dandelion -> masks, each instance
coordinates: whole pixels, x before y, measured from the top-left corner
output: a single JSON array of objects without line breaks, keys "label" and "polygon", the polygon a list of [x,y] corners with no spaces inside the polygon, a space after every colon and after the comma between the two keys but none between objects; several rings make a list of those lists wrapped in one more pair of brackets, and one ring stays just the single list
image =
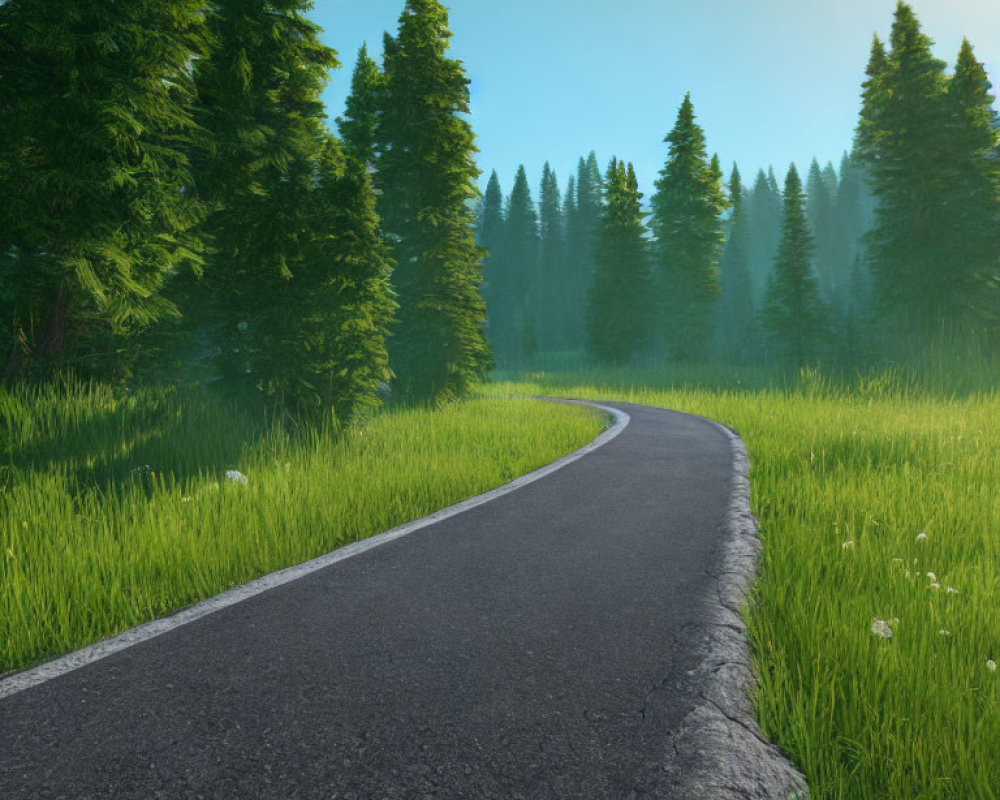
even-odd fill
[{"label": "dandelion", "polygon": [[939,635],[943,637],[950,637],[951,635],[950,631],[949,631],[945,629],[940,629],[938,632]]},{"label": "dandelion", "polygon": [[916,540],[919,542],[925,541],[928,537],[926,532],[924,531],[923,531],[916,536]]},{"label": "dandelion", "polygon": [[237,470],[226,470],[225,476],[229,481],[243,485],[248,485],[248,478],[242,473]]},{"label": "dandelion", "polygon": [[884,620],[874,619],[871,628],[871,632],[875,635],[885,639],[892,639],[893,633],[890,623]]},{"label": "dandelion", "polygon": [[957,594],[959,593],[957,589],[953,587],[949,586],[946,590],[947,595],[948,594]]},{"label": "dandelion", "polygon": [[988,659],[986,662],[986,667],[989,671],[993,672],[997,672],[997,663],[992,659]]},{"label": "dandelion", "polygon": [[841,547],[845,550],[854,548],[855,544],[854,540],[847,540],[841,543]]}]

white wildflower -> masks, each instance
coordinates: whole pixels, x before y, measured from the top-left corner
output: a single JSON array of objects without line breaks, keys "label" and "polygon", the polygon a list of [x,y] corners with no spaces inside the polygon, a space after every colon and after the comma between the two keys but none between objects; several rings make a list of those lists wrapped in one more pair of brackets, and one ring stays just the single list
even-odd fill
[{"label": "white wildflower", "polygon": [[871,632],[875,635],[887,639],[892,639],[893,633],[890,623],[884,620],[874,619],[871,628]]},{"label": "white wildflower", "polygon": [[926,575],[927,578],[932,581],[937,581],[936,576],[934,572],[927,572]]},{"label": "white wildflower", "polygon": [[189,496],[183,496],[182,495],[181,502],[188,503],[186,502],[191,502],[192,498]]},{"label": "white wildflower", "polygon": [[925,531],[920,533],[916,536],[916,540],[919,541],[925,541],[928,537],[926,532]]},{"label": "white wildflower", "polygon": [[989,671],[993,672],[997,672],[997,663],[992,659],[988,659],[986,662],[986,667]]},{"label": "white wildflower", "polygon": [[842,549],[853,549],[855,545],[854,540],[847,540],[841,543]]},{"label": "white wildflower", "polygon": [[237,470],[226,470],[225,476],[229,481],[237,483],[241,485],[248,485],[248,478],[242,473]]},{"label": "white wildflower", "polygon": [[907,579],[911,578],[911,573],[909,569],[905,569],[907,570],[904,570],[904,574]]},{"label": "white wildflower", "polygon": [[242,321],[237,324],[237,329],[241,332],[246,332],[248,329],[248,324],[246,321]]},{"label": "white wildflower", "polygon": [[949,586],[946,590],[947,594],[957,594],[959,593],[957,589],[953,587]]},{"label": "white wildflower", "polygon": [[940,589],[940,584],[937,582],[933,582],[929,584],[930,588],[936,590]]},{"label": "white wildflower", "polygon": [[945,637],[950,637],[951,635],[950,631],[949,631],[945,629],[940,629],[938,632],[939,635]]}]

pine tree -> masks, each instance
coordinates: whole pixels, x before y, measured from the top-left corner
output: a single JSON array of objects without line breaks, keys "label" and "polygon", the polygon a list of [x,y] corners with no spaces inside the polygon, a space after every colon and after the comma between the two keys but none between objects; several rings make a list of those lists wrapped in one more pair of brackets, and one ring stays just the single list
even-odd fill
[{"label": "pine tree", "polygon": [[367,47],[364,43],[359,51],[344,116],[337,119],[338,129],[343,141],[344,152],[364,164],[373,164],[375,156],[376,128],[380,96],[384,83],[384,78],[375,61],[368,56]]},{"label": "pine tree", "polygon": [[955,301],[961,311],[970,312],[994,325],[1000,322],[1000,263],[996,254],[1000,251],[1000,149],[1000,131],[990,83],[983,65],[978,61],[968,40],[963,40],[953,76],[948,83],[948,96],[952,116],[949,159],[953,174],[943,198],[942,209],[945,220],[942,225],[951,235],[949,270],[955,282]]},{"label": "pine tree", "polygon": [[716,269],[723,242],[721,213],[727,208],[717,161],[707,161],[704,132],[696,122],[690,94],[686,94],[674,127],[665,139],[670,145],[670,154],[656,184],[657,191],[653,198],[652,226],[657,239],[656,258],[659,286],[657,291],[661,304],[658,321],[673,356],[681,360],[689,360],[701,355],[710,336],[708,331],[712,303],[719,291]]},{"label": "pine tree", "polygon": [[562,336],[566,279],[565,232],[561,195],[556,175],[547,161],[543,169],[539,198],[539,233],[540,243],[537,300],[534,311],[541,349],[547,351],[559,349],[566,344]]},{"label": "pine tree", "polygon": [[191,191],[192,183],[186,151],[195,137],[191,111],[196,93],[189,65],[206,51],[203,0],[133,0],[127,3],[80,3],[73,0],[9,0],[0,7],[0,119],[4,133],[0,147],[1,229],[5,235],[0,271],[4,286],[0,307],[3,343],[7,349],[5,380],[20,377],[27,363],[114,368],[115,355],[94,352],[99,340],[111,341],[179,312],[163,295],[164,283],[177,271],[201,268],[200,241],[191,231],[203,212]]},{"label": "pine tree", "polygon": [[579,158],[577,169],[574,212],[567,216],[567,276],[566,295],[569,321],[567,338],[572,342],[583,341],[585,332],[585,313],[586,293],[591,283],[595,265],[595,240],[597,224],[601,214],[603,189],[600,171],[595,153],[591,151],[587,158]]},{"label": "pine tree", "polygon": [[756,306],[752,282],[748,265],[748,253],[750,233],[750,223],[741,176],[738,167],[734,164],[729,183],[729,194],[732,214],[729,220],[727,240],[719,266],[721,293],[717,308],[716,333],[720,352],[726,358],[733,361],[745,361],[752,358],[757,337],[755,328]]},{"label": "pine tree", "polygon": [[611,365],[623,364],[647,346],[651,332],[649,307],[651,284],[640,194],[633,165],[612,159],[605,180],[605,204],[598,224],[596,240],[596,270],[588,291],[586,313],[588,350],[599,363]]},{"label": "pine tree", "polygon": [[469,203],[478,196],[475,136],[465,115],[469,113],[469,82],[461,62],[446,57],[451,35],[447,11],[438,0],[407,0],[396,37],[387,37],[384,55],[385,88],[377,132],[377,186],[381,191],[380,207],[385,229],[394,245],[395,285],[400,306],[399,324],[390,344],[390,362],[397,375],[399,392],[407,398],[442,401],[465,394],[490,368],[491,360],[485,337],[486,306],[480,294],[482,252],[474,245],[474,212]]},{"label": "pine tree", "polygon": [[820,345],[827,337],[827,313],[819,297],[817,282],[813,272],[812,255],[814,251],[813,238],[809,229],[802,184],[794,164],[790,168],[785,181],[781,240],[775,264],[774,276],[769,282],[763,312],[763,322],[776,350],[795,365],[802,366],[818,356]]},{"label": "pine tree", "polygon": [[350,423],[360,412],[379,406],[377,387],[390,378],[386,340],[396,307],[390,288],[391,267],[375,207],[375,194],[365,165],[356,159],[343,156],[339,143],[330,135],[325,137],[316,172],[316,185],[310,194],[309,236],[290,287],[294,292],[294,302],[282,305],[286,318],[279,327],[285,335],[275,341],[282,376],[281,387],[290,395],[284,403],[300,417],[324,420],[330,417],[338,426]]},{"label": "pine tree", "polygon": [[880,132],[881,122],[879,116],[885,100],[883,91],[882,80],[889,68],[889,60],[883,43],[877,35],[874,35],[868,63],[866,69],[866,79],[862,84],[862,107],[855,136],[853,158],[859,165],[875,159],[880,140],[884,133]]},{"label": "pine tree", "polygon": [[574,237],[577,230],[576,177],[572,174],[568,179],[564,196],[563,218],[564,224],[564,234],[563,291],[559,306],[559,319],[558,340],[565,349],[572,349],[581,339],[579,333],[583,310],[575,301],[574,291],[577,278],[574,268],[574,259],[577,248]]},{"label": "pine tree", "polygon": [[211,136],[211,146],[196,163],[200,190],[214,208],[205,225],[216,250],[192,303],[221,352],[218,366],[228,387],[246,397],[262,389],[276,405],[309,421],[347,423],[357,410],[375,401],[374,385],[387,378],[385,342],[393,306],[388,287],[388,260],[380,241],[372,191],[363,164],[345,155],[325,127],[321,94],[330,68],[337,66],[336,53],[320,42],[320,29],[304,16],[312,4],[306,0],[217,0],[212,22],[218,46],[209,59],[196,66],[202,103],[199,121]]},{"label": "pine tree", "polygon": [[806,183],[807,215],[816,244],[815,261],[820,296],[827,302],[833,301],[839,291],[835,250],[836,234],[834,216],[834,207],[837,185],[836,174],[828,175],[833,166],[829,164],[829,170],[821,170],[817,161],[814,157],[811,163]]},{"label": "pine tree", "polygon": [[199,193],[213,205],[204,229],[216,248],[202,284],[191,292],[191,314],[202,321],[221,353],[217,367],[230,391],[247,397],[260,387],[276,395],[286,394],[274,372],[288,366],[273,344],[288,337],[280,323],[295,300],[290,284],[304,255],[304,234],[322,133],[323,107],[319,97],[330,69],[338,65],[335,52],[320,43],[318,28],[303,15],[311,5],[307,0],[218,0],[210,20],[217,46],[209,58],[195,65],[201,103],[197,120],[210,136],[210,146],[196,157]]},{"label": "pine tree", "polygon": [[752,189],[747,199],[747,209],[751,222],[748,264],[754,289],[754,297],[758,305],[762,302],[768,279],[772,273],[774,260],[780,238],[780,228],[782,204],[781,195],[773,190],[767,173],[760,169],[757,175]]},{"label": "pine tree", "polygon": [[507,301],[504,328],[507,333],[500,338],[500,351],[505,357],[517,360],[525,354],[522,344],[526,339],[523,331],[530,330],[537,332],[534,316],[537,294],[539,243],[538,215],[524,166],[520,164],[507,205],[504,249],[507,272],[501,291]]},{"label": "pine tree", "polygon": [[478,214],[476,243],[485,250],[484,271],[484,280],[481,291],[487,306],[487,322],[489,339],[495,348],[499,331],[498,320],[504,317],[503,306],[506,299],[497,291],[497,287],[502,288],[506,267],[503,260],[503,247],[506,223],[504,212],[504,199],[498,175],[494,168],[490,176]]},{"label": "pine tree", "polygon": [[944,188],[953,181],[948,160],[941,155],[950,151],[945,64],[931,54],[931,40],[923,34],[911,7],[900,1],[896,10],[891,39],[892,50],[884,64],[874,46],[858,137],[878,202],[875,225],[868,237],[876,295],[892,329],[908,336],[929,336],[938,329],[941,321],[954,314],[959,283],[949,266],[952,237],[940,212]]}]

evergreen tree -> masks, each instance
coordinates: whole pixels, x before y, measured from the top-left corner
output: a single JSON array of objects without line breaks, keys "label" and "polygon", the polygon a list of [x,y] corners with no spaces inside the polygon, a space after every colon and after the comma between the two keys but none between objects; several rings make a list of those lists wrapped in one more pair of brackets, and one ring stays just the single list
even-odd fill
[{"label": "evergreen tree", "polygon": [[657,239],[656,257],[661,307],[658,313],[660,327],[675,358],[689,360],[701,354],[709,337],[709,324],[711,305],[719,290],[716,268],[723,242],[721,213],[727,208],[717,160],[707,161],[704,133],[696,121],[689,93],[682,103],[675,126],[665,139],[670,145],[670,154],[657,182],[653,203],[652,226]]},{"label": "evergreen tree", "polygon": [[596,239],[596,269],[587,296],[586,316],[588,350],[599,363],[612,365],[627,363],[632,356],[647,346],[651,332],[650,306],[651,286],[640,193],[633,166],[612,159],[605,180],[605,203],[598,225]]},{"label": "evergreen tree", "polygon": [[747,199],[747,212],[751,221],[748,264],[754,289],[754,297],[759,306],[762,301],[768,279],[771,274],[780,236],[782,201],[780,194],[773,191],[768,175],[761,169],[757,175],[752,189]]},{"label": "evergreen tree", "polygon": [[596,230],[602,207],[602,180],[596,155],[592,150],[586,159],[579,158],[577,170],[574,214],[567,216],[567,277],[566,294],[568,309],[568,339],[572,342],[582,341],[584,337],[586,291],[591,283],[595,266],[594,253]]},{"label": "evergreen tree", "polygon": [[541,349],[549,351],[564,347],[566,343],[562,335],[564,327],[563,323],[566,279],[565,230],[561,195],[556,175],[547,161],[544,166],[539,198],[539,231],[540,243],[537,302],[534,311]]},{"label": "evergreen tree", "polygon": [[[187,151],[195,137],[191,110],[196,93],[189,65],[205,53],[204,0],[133,0],[127,3],[80,3],[73,0],[7,0],[0,8],[0,121],[4,130],[0,151],[0,183],[3,193],[0,227],[6,239],[0,261],[2,337],[6,352],[5,380],[18,379],[28,362],[39,368],[69,364],[102,368],[115,367],[114,338],[143,328],[178,311],[163,295],[164,283],[177,271],[201,267],[200,244],[191,231],[203,212],[193,193]],[[100,340],[111,345],[107,357],[94,351]]]},{"label": "evergreen tree", "polygon": [[289,289],[294,290],[293,302],[281,305],[285,318],[279,327],[284,335],[273,340],[278,365],[272,374],[286,393],[285,406],[302,417],[322,420],[330,416],[338,426],[351,422],[362,410],[379,406],[377,387],[390,378],[386,340],[396,307],[390,287],[391,266],[375,209],[375,196],[366,167],[358,160],[344,156],[336,139],[327,135],[317,166],[314,189],[310,194],[309,236]]},{"label": "evergreen tree", "polygon": [[384,78],[375,61],[368,56],[367,47],[364,43],[360,49],[352,78],[351,91],[346,103],[345,115],[337,120],[338,129],[342,138],[345,153],[366,165],[374,162],[378,110]]},{"label": "evergreen tree", "polygon": [[218,367],[228,389],[244,396],[258,387],[282,396],[285,390],[274,381],[272,370],[287,367],[272,345],[288,336],[279,326],[295,296],[290,283],[304,255],[304,234],[323,128],[323,107],[319,97],[330,69],[338,65],[335,52],[320,43],[318,28],[303,15],[311,5],[307,0],[217,0],[210,21],[217,45],[210,57],[195,64],[200,98],[198,121],[209,136],[209,147],[195,154],[199,192],[213,207],[204,229],[216,248],[201,285],[186,290],[188,314],[202,322],[221,351]]},{"label": "evergreen tree", "polygon": [[959,288],[966,281],[956,273],[949,252],[955,243],[942,212],[943,188],[953,183],[949,159],[941,157],[950,150],[945,65],[931,54],[931,40],[923,34],[911,7],[900,1],[896,10],[891,39],[892,51],[883,65],[876,46],[873,50],[858,136],[878,201],[875,226],[868,236],[876,295],[894,330],[909,336],[928,336],[937,330],[942,319],[954,315]]},{"label": "evergreen tree", "polygon": [[530,329],[535,337],[536,330],[534,316],[537,289],[539,246],[538,216],[524,166],[520,165],[516,174],[512,190],[507,204],[504,252],[507,274],[501,290],[502,294],[507,299],[504,327],[507,333],[500,338],[500,353],[508,358],[518,359],[524,354],[522,344],[526,339],[524,332]]},{"label": "evergreen tree", "polygon": [[817,282],[813,272],[812,258],[814,243],[809,228],[801,180],[793,163],[785,181],[781,240],[775,264],[774,276],[769,283],[763,311],[763,322],[776,350],[798,367],[818,357],[820,347],[827,335],[827,315],[819,297]]},{"label": "evergreen tree", "polygon": [[229,387],[244,396],[263,389],[276,405],[305,418],[346,423],[361,406],[374,402],[374,385],[387,378],[385,340],[393,304],[388,294],[388,261],[380,242],[372,192],[363,164],[347,157],[325,128],[321,94],[330,68],[337,66],[336,53],[320,43],[320,29],[305,17],[309,0],[216,0],[212,24],[218,45],[211,57],[196,66],[202,104],[199,120],[211,137],[211,146],[198,160],[199,189],[214,207],[205,225],[216,250],[202,284],[191,289],[192,305],[222,353],[218,366]]},{"label": "evergreen tree", "polygon": [[942,211],[945,218],[941,225],[951,233],[948,268],[955,281],[955,301],[958,307],[994,324],[1000,323],[1000,263],[997,256],[1000,249],[1000,131],[990,83],[982,63],[978,61],[968,40],[963,40],[953,76],[948,85],[948,97],[952,116],[949,159],[953,174],[943,194]]},{"label": "evergreen tree", "polygon": [[855,136],[854,151],[854,159],[859,165],[870,162],[875,159],[880,139],[885,134],[880,131],[880,120],[879,115],[884,104],[884,95],[882,81],[889,68],[889,60],[883,43],[877,35],[874,35],[868,63],[866,69],[866,79],[862,84],[862,107]]},{"label": "evergreen tree", "polygon": [[755,328],[756,304],[748,263],[750,222],[739,168],[734,164],[729,183],[729,194],[732,214],[729,220],[727,240],[719,266],[721,293],[717,309],[716,333],[720,352],[726,359],[734,361],[745,361],[752,358],[757,337]]},{"label": "evergreen tree", "polygon": [[580,321],[584,315],[580,306],[576,304],[574,292],[577,276],[574,270],[574,255],[577,249],[574,238],[577,228],[576,177],[572,174],[568,179],[564,196],[563,216],[564,234],[563,289],[558,316],[559,325],[557,342],[566,349],[572,349],[581,339],[579,333]]},{"label": "evergreen tree", "polygon": [[825,170],[821,170],[815,157],[811,163],[806,183],[807,215],[816,244],[815,261],[820,295],[827,302],[833,301],[839,290],[836,257],[836,242],[837,236],[834,217],[834,207],[837,185],[836,174],[830,175],[832,164]]},{"label": "evergreen tree", "polygon": [[483,294],[487,307],[487,322],[490,342],[495,346],[499,332],[498,320],[505,318],[503,306],[507,299],[499,293],[498,288],[502,288],[506,267],[503,260],[503,247],[505,232],[504,200],[498,175],[493,169],[479,210],[477,226],[477,244],[485,250]]},{"label": "evergreen tree", "polygon": [[385,229],[392,238],[396,266],[394,283],[400,306],[398,328],[390,344],[391,363],[403,397],[443,401],[463,394],[490,369],[491,360],[485,337],[485,304],[480,294],[482,254],[474,242],[474,211],[469,202],[478,196],[475,136],[466,116],[469,112],[469,82],[461,62],[446,57],[451,35],[447,11],[438,0],[407,0],[396,37],[387,37],[384,57],[385,87],[377,131],[377,186],[381,191],[380,205]]}]

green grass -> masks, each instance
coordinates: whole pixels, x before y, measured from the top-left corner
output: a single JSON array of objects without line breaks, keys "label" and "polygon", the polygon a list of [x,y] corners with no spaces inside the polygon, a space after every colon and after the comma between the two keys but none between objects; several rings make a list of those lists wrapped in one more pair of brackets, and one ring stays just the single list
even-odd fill
[{"label": "green grass", "polygon": [[[751,455],[753,499],[764,545],[761,572],[747,610],[750,641],[760,678],[755,703],[763,729],[807,775],[814,798],[845,800],[996,800],[1000,795],[1000,671],[990,671],[986,661],[1000,659],[1000,392],[967,389],[953,397],[891,374],[837,385],[810,372],[780,388],[765,388],[764,376],[701,375],[702,388],[683,388],[690,377],[646,371],[579,375],[533,375],[529,381],[497,390],[636,402],[708,416],[740,431]],[[890,622],[892,639],[877,637],[871,630],[874,619]]]},{"label": "green grass", "polygon": [[[341,436],[289,437],[276,426],[238,414],[209,397],[148,388],[131,393],[100,385],[81,386],[68,381],[42,390],[0,393],[4,440],[0,478],[0,674],[108,636],[274,570],[295,564],[488,490],[555,459],[595,438],[604,424],[589,410],[485,394],[440,410],[396,410],[377,415]],[[247,486],[225,479],[230,468],[247,476]]]}]

